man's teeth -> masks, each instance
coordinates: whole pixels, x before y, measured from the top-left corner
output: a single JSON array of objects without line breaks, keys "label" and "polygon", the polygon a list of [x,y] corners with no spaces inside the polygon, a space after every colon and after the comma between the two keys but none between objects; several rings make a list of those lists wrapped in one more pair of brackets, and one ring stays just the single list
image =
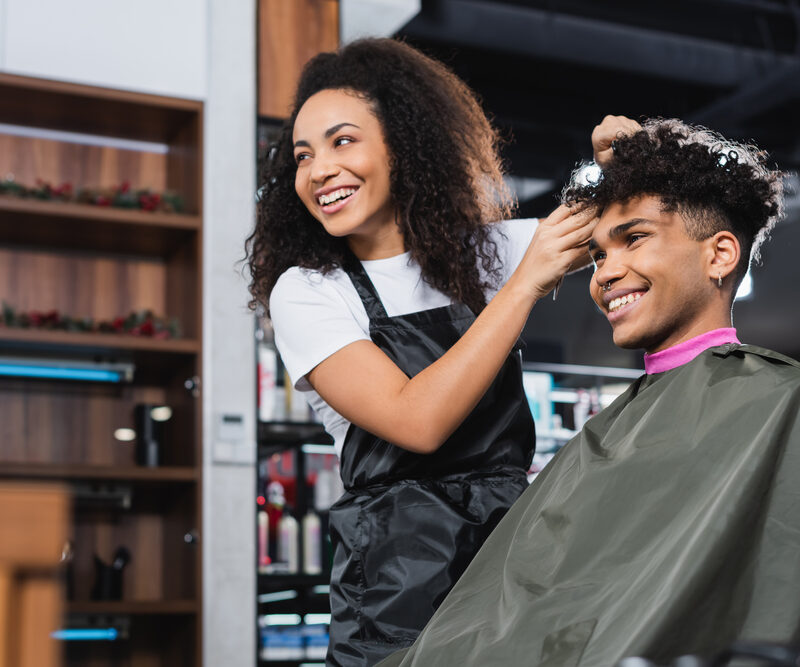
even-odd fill
[{"label": "man's teeth", "polygon": [[622,307],[623,306],[638,300],[642,297],[642,293],[632,293],[615,299],[610,302],[608,308],[610,312],[612,312]]},{"label": "man's teeth", "polygon": [[355,193],[356,189],[352,188],[341,188],[335,191],[318,197],[319,205],[327,205],[333,203],[339,199],[347,197]]}]

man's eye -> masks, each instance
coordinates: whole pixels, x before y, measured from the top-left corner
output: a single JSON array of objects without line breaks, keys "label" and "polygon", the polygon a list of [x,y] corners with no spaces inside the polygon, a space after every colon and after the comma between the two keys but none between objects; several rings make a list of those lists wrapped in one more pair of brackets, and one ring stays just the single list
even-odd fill
[{"label": "man's eye", "polygon": [[592,260],[595,265],[596,265],[605,258],[605,253],[601,252],[597,252],[592,256]]},{"label": "man's eye", "polygon": [[637,241],[645,237],[645,234],[639,234],[633,233],[635,234],[631,234],[627,237],[627,241],[628,245],[631,245]]}]

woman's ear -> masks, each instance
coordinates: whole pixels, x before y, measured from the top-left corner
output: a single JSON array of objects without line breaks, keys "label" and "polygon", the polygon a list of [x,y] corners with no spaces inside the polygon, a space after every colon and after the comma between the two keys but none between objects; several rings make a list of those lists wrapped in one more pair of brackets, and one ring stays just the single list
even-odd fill
[{"label": "woman's ear", "polygon": [[708,262],[707,269],[709,279],[718,282],[722,282],[729,276],[734,274],[741,257],[741,246],[736,236],[731,231],[723,230],[708,239]]}]

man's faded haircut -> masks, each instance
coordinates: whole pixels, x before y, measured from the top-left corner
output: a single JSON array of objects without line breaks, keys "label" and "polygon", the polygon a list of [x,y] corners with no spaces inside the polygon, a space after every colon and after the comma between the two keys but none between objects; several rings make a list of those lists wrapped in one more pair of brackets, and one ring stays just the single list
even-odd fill
[{"label": "man's faded haircut", "polygon": [[613,158],[596,181],[586,182],[583,169],[576,170],[562,193],[562,203],[587,204],[597,209],[598,215],[610,204],[626,202],[639,196],[650,195],[660,197],[665,211],[678,212],[685,222],[688,235],[695,240],[702,240],[724,230],[733,232],[742,247],[742,257],[735,273],[737,286],[747,271],[751,258],[758,260],[760,247],[776,223],[784,214],[784,173],[767,167],[767,154],[754,146],[731,141],[703,127],[689,125],[677,119],[648,119],[638,133],[617,138],[613,145]]}]

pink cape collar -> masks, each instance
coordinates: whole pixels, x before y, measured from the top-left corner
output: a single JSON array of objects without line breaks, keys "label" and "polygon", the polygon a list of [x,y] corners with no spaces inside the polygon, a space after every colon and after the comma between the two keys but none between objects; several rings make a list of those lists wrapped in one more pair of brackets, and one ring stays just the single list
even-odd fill
[{"label": "pink cape collar", "polygon": [[687,363],[709,348],[729,343],[739,343],[735,328],[719,328],[705,333],[656,353],[644,355],[645,373],[650,374],[661,373],[678,367]]}]

